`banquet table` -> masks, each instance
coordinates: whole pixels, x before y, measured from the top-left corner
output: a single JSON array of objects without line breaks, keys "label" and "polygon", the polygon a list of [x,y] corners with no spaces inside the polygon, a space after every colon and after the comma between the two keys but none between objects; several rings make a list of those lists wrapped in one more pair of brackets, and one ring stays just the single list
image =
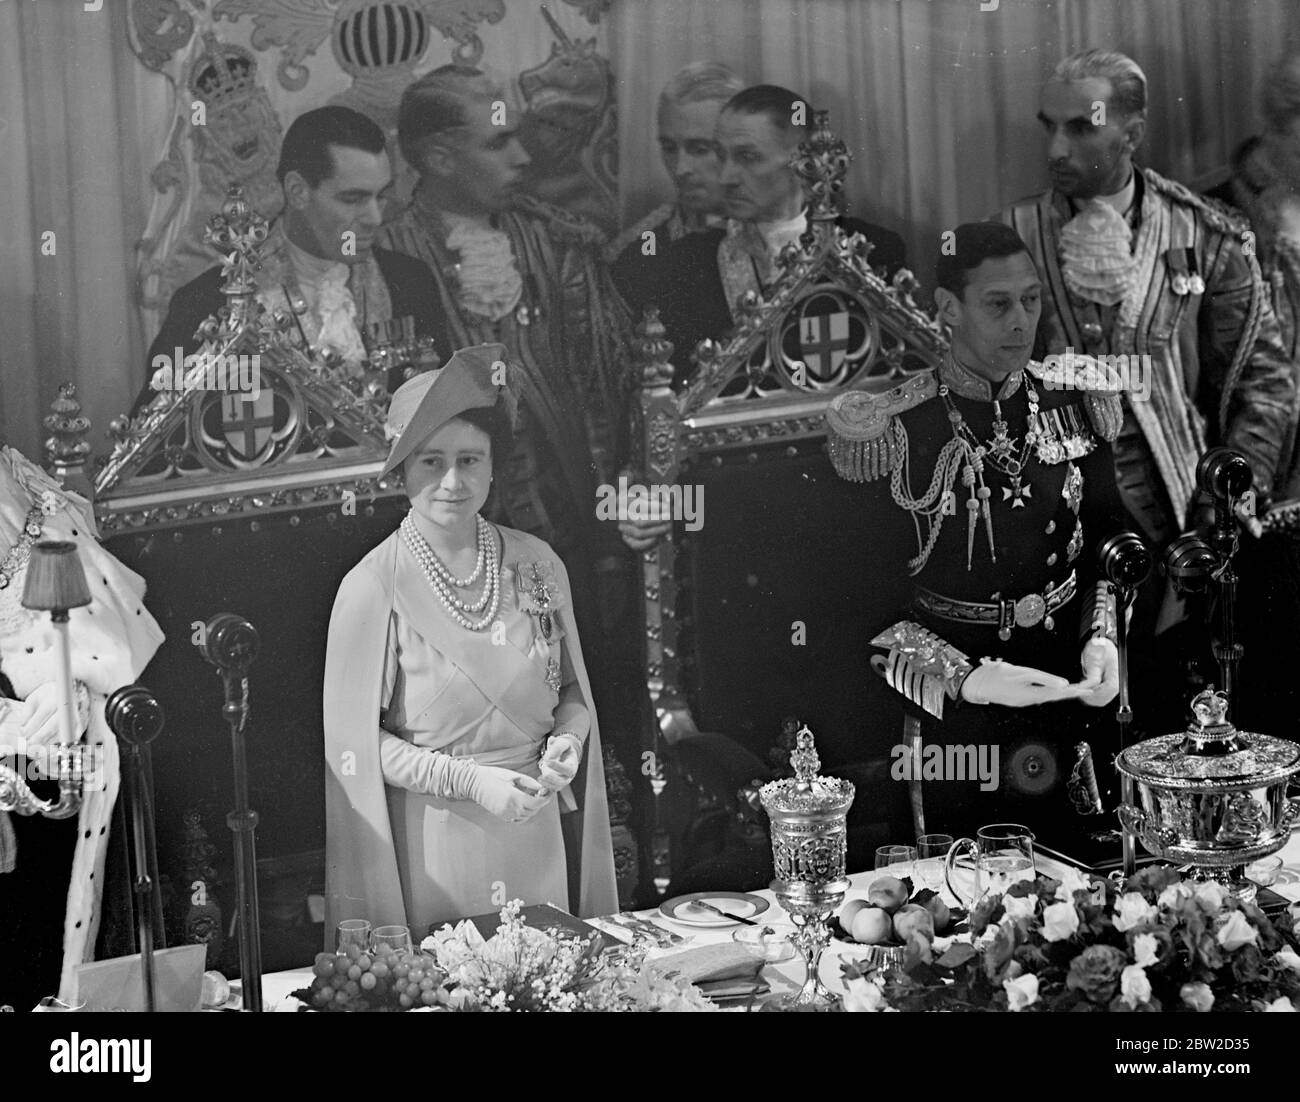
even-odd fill
[{"label": "banquet table", "polygon": [[[702,927],[668,919],[656,907],[635,913],[691,940],[672,949],[651,950],[646,959],[694,947],[730,941],[739,924]],[[288,996],[291,991],[310,986],[313,976],[311,966],[267,974],[263,976],[263,1006],[267,1011],[296,1010],[299,1004]],[[1286,847],[1278,852],[1284,864],[1271,889],[1292,902],[1300,902],[1300,827],[1293,831]],[[764,966],[763,975],[771,989],[759,1002],[797,992],[804,980],[804,964],[797,954],[792,960]],[[832,939],[822,956],[819,971],[823,983],[836,994],[845,991],[840,968],[843,958],[853,959],[865,947]],[[756,917],[765,925],[790,926],[791,922],[772,891],[766,889],[752,893],[768,902],[769,908]],[[852,873],[844,901],[866,898],[868,886],[879,876],[885,874],[883,870]],[[586,920],[615,940],[626,941],[631,937],[628,930],[604,918]],[[1035,861],[1038,873],[1058,877],[1063,868],[1058,861],[1040,854]],[[946,887],[941,892],[948,903],[956,902]]]}]

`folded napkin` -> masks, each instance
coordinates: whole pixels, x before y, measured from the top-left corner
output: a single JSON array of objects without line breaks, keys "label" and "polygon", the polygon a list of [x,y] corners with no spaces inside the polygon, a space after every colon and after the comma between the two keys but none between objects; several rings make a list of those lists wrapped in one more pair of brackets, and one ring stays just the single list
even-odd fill
[{"label": "folded napkin", "polygon": [[727,987],[737,986],[734,981],[745,980],[751,988],[764,964],[743,946],[732,943],[721,943],[693,948],[654,959],[648,966],[669,978],[681,977],[705,990],[705,985],[726,982]]}]

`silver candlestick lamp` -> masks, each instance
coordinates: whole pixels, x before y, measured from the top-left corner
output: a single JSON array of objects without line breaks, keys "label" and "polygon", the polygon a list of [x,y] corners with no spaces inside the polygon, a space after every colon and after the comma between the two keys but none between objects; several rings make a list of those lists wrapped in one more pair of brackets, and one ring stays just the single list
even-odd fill
[{"label": "silver candlestick lamp", "polygon": [[819,776],[820,762],[810,730],[805,726],[798,733],[791,761],[796,777],[770,782],[762,787],[759,797],[770,819],[776,877],[770,886],[797,929],[793,939],[806,964],[806,979],[800,991],[775,1002],[775,1009],[832,1009],[839,1000],[819,979],[819,960],[830,939],[828,920],[842,902],[850,882],[845,874],[847,841],[846,816],[854,796],[854,785],[843,779]]},{"label": "silver candlestick lamp", "polygon": [[29,610],[50,612],[55,638],[55,675],[58,698],[58,743],[52,755],[56,764],[52,777],[58,781],[59,793],[57,801],[40,800],[30,789],[16,770],[0,763],[0,812],[16,812],[23,815],[39,814],[50,819],[65,819],[77,814],[83,797],[85,747],[79,742],[68,633],[69,609],[89,605],[91,597],[75,544],[69,541],[42,541],[35,544],[26,567],[26,580],[21,604]]}]

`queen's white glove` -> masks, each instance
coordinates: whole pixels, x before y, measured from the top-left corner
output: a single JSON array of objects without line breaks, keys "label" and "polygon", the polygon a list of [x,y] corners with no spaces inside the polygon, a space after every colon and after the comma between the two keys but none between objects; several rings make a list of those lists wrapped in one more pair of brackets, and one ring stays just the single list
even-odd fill
[{"label": "queen's white glove", "polygon": [[558,732],[549,737],[539,763],[539,781],[548,791],[556,791],[568,785],[577,774],[583,750],[583,741],[573,732]]}]

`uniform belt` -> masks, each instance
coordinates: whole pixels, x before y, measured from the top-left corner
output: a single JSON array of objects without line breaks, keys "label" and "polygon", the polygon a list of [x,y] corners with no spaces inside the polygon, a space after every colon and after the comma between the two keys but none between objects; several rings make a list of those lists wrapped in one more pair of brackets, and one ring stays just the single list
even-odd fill
[{"label": "uniform belt", "polygon": [[913,604],[919,610],[940,618],[958,622],[997,625],[999,637],[1003,642],[1009,638],[1013,627],[1027,628],[1042,624],[1049,631],[1055,627],[1052,614],[1073,598],[1077,590],[1077,576],[1074,570],[1065,580],[1038,593],[1030,593],[1018,599],[1004,599],[994,593],[995,600],[990,602],[973,602],[946,597],[922,586],[916,586]]}]

